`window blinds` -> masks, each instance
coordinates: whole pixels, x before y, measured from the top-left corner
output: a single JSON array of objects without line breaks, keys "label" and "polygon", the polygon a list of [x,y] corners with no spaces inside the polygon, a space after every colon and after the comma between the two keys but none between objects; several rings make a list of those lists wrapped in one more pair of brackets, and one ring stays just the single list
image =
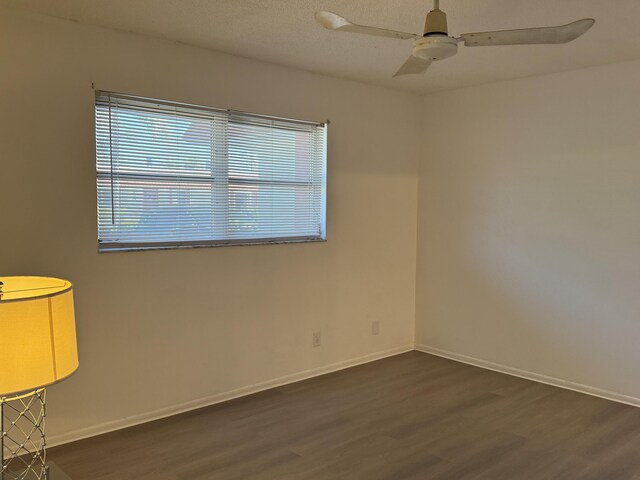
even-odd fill
[{"label": "window blinds", "polygon": [[96,92],[96,146],[99,250],[108,250],[321,240],[325,238],[326,157],[326,125],[176,103],[105,92]]}]

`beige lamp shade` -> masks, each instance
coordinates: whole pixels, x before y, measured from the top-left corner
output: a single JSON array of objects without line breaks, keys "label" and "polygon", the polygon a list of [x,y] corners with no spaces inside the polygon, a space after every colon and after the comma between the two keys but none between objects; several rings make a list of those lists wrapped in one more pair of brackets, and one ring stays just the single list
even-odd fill
[{"label": "beige lamp shade", "polygon": [[36,277],[0,277],[1,286],[0,297],[0,397],[24,392],[56,383],[72,374],[78,367],[78,361],[72,286],[70,282],[54,278]]}]

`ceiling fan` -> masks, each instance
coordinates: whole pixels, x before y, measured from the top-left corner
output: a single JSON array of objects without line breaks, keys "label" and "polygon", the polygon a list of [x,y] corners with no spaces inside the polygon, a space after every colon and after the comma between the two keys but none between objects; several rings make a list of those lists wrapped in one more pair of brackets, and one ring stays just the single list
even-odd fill
[{"label": "ceiling fan", "polygon": [[583,19],[561,26],[533,28],[462,34],[458,38],[449,36],[446,13],[439,9],[440,0],[434,0],[434,9],[427,15],[424,36],[420,35],[356,24],[334,13],[326,11],[320,11],[315,14],[316,21],[325,28],[332,30],[364,34],[399,39],[414,39],[412,54],[406,62],[399,69],[394,76],[424,73],[433,61],[446,59],[455,55],[458,49],[458,43],[462,42],[469,47],[511,45],[554,44],[567,43],[581,36],[594,25],[595,20],[590,18]]}]

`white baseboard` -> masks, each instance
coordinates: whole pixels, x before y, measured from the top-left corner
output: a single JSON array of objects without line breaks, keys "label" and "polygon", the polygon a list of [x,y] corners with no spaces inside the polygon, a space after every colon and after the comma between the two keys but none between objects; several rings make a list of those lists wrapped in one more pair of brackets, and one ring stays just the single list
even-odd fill
[{"label": "white baseboard", "polygon": [[47,446],[52,447],[107,433],[205,407],[262,391],[333,372],[415,350],[467,364],[574,391],[634,406],[640,407],[640,398],[630,396],[606,390],[519,369],[421,344],[403,346],[300,372],[187,402],[157,410],[60,434],[47,437]]},{"label": "white baseboard", "polygon": [[47,446],[52,447],[107,433],[194,410],[288,384],[367,363],[414,350],[414,345],[403,346],[316,368],[307,370],[225,392],[216,394],[195,400],[145,413],[97,425],[47,437]]},{"label": "white baseboard", "polygon": [[425,345],[416,344],[415,350],[490,370],[566,389],[633,406],[640,407],[640,398],[630,396],[607,390],[549,376],[527,371],[512,367],[452,352]]}]

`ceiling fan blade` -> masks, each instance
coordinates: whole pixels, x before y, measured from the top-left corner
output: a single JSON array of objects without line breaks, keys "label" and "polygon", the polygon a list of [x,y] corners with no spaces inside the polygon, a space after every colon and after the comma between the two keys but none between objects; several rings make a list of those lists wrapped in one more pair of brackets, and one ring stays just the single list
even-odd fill
[{"label": "ceiling fan blade", "polygon": [[401,39],[413,39],[418,37],[418,35],[397,31],[355,24],[344,18],[332,12],[324,11],[320,11],[315,13],[315,18],[318,23],[327,29],[385,37]]},{"label": "ceiling fan blade", "polygon": [[416,57],[412,55],[408,59],[393,76],[396,77],[401,75],[414,74],[420,74],[426,72],[426,71],[433,61],[420,58]]},{"label": "ceiling fan blade", "polygon": [[460,38],[464,41],[465,46],[472,46],[520,45],[535,44],[558,44],[567,43],[579,37],[592,27],[596,23],[594,19],[589,18],[576,21],[566,25],[560,26],[486,32],[461,34]]}]

